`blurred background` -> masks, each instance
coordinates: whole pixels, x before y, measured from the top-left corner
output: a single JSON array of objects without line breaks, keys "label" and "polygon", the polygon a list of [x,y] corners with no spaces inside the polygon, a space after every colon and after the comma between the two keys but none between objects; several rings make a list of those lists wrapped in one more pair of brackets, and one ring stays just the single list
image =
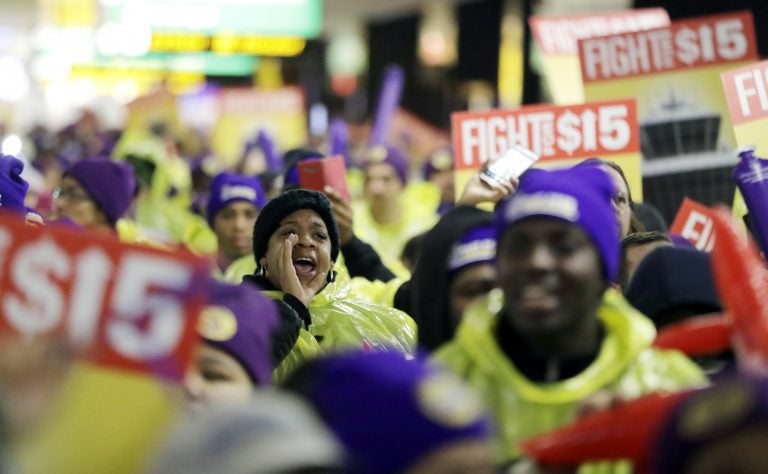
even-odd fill
[{"label": "blurred background", "polygon": [[[74,122],[86,110],[91,111],[104,129],[125,129],[131,103],[161,87],[179,98],[180,117],[190,128],[211,137],[216,151],[229,163],[241,149],[244,137],[216,132],[233,105],[246,103],[240,94],[222,100],[221,90],[249,87],[286,92],[254,98],[248,107],[266,107],[273,112],[270,122],[283,129],[276,132],[278,147],[284,150],[325,135],[331,119],[342,118],[349,124],[352,137],[366,134],[386,66],[398,63],[406,76],[398,117],[400,126],[413,132],[402,140],[426,143],[424,152],[410,150],[414,156],[424,155],[437,143],[447,141],[452,110],[481,110],[551,101],[551,95],[539,74],[540,66],[526,19],[531,15],[567,15],[657,6],[665,7],[672,19],[747,8],[753,12],[761,57],[768,53],[768,36],[760,27],[768,17],[768,5],[758,0],[717,1],[713,0],[390,0],[385,2],[364,0],[0,0],[0,136],[22,136],[38,125],[54,131]],[[733,192],[722,162],[712,161],[695,169],[666,168],[649,172],[644,188],[669,221],[682,196],[665,194],[686,186],[686,194],[707,203]],[[289,126],[274,117],[301,109],[300,121]],[[11,154],[24,144],[15,139],[5,141],[4,151]]]}]

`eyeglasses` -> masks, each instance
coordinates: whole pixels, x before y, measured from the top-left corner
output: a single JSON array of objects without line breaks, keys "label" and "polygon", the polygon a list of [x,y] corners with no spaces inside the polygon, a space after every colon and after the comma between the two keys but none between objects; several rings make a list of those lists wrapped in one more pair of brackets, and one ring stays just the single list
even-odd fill
[{"label": "eyeglasses", "polygon": [[74,188],[62,188],[58,187],[53,190],[52,195],[53,199],[66,199],[73,202],[79,202],[83,201],[90,200],[90,198],[87,193],[81,190]]},{"label": "eyeglasses", "polygon": [[629,198],[626,194],[619,192],[612,197],[612,199],[614,206],[620,209],[625,209],[630,207],[630,202]]}]

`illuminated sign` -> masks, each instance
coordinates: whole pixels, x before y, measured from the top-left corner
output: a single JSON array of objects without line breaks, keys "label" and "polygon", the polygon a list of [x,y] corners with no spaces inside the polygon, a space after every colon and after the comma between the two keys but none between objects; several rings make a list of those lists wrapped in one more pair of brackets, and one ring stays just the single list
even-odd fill
[{"label": "illuminated sign", "polygon": [[102,18],[104,22],[117,22],[129,24],[141,23],[151,28],[153,32],[181,31],[202,33],[211,35],[223,32],[244,35],[291,36],[310,38],[318,36],[322,29],[323,4],[322,0],[178,0],[112,0],[102,3]]},{"label": "illuminated sign", "polygon": [[207,51],[219,54],[243,54],[261,56],[278,56],[282,57],[299,55],[304,49],[307,43],[303,38],[295,37],[249,36],[243,36],[228,34],[222,34],[211,36],[202,34],[186,33],[179,34],[169,33],[153,33],[150,50],[154,52],[174,53],[181,52],[203,52]]},{"label": "illuminated sign", "polygon": [[208,52],[181,54],[151,53],[138,58],[96,56],[93,61],[78,64],[82,66],[104,67],[123,70],[130,69],[166,71],[191,72],[203,73],[210,75],[235,76],[244,76],[253,75],[260,61],[252,56],[236,54],[230,55],[219,55]]}]

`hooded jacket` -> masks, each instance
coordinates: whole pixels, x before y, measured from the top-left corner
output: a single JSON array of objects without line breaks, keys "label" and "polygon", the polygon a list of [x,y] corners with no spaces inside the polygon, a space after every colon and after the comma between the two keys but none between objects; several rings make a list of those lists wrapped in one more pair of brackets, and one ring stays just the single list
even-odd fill
[{"label": "hooded jacket", "polygon": [[534,382],[525,377],[500,347],[496,337],[503,305],[503,296],[500,290],[495,290],[482,301],[474,305],[467,311],[454,339],[439,349],[434,358],[464,378],[484,396],[496,420],[500,462],[512,462],[521,455],[517,444],[522,440],[551,430],[573,421],[580,403],[596,392],[606,390],[628,400],[658,390],[673,391],[703,383],[707,380],[698,367],[679,352],[654,349],[651,345],[656,333],[651,321],[631,307],[617,291],[607,290],[597,316],[603,324],[604,336],[597,354],[585,369],[570,377],[551,383]]},{"label": "hooded jacket", "polygon": [[[416,346],[416,324],[407,314],[393,308],[350,297],[350,281],[345,271],[341,271],[335,282],[327,284],[324,289],[314,297],[308,308],[309,318],[305,318],[299,315],[305,322],[291,351],[275,369],[274,376],[276,383],[284,380],[285,376],[305,361],[319,356],[327,352],[334,352],[346,349],[360,349],[364,351],[396,351],[412,354]],[[264,293],[277,300],[284,299],[283,292],[272,289]],[[255,277],[247,277],[245,281],[256,282],[263,285],[267,284]]]},{"label": "hooded jacket", "polygon": [[455,244],[470,229],[493,224],[493,214],[479,209],[473,206],[459,206],[446,213],[432,230],[427,233],[422,242],[422,253],[417,262],[411,280],[409,312],[419,326],[419,343],[430,351],[435,349],[452,338],[455,330],[450,317],[450,291],[451,277],[448,268],[448,259]]},{"label": "hooded jacket", "polygon": [[387,267],[399,277],[408,278],[408,273],[404,267],[400,268],[396,265],[399,260],[405,245],[409,239],[431,228],[436,222],[439,216],[436,211],[439,204],[440,195],[437,187],[430,183],[409,183],[402,191],[400,198],[402,205],[402,214],[397,222],[385,225],[377,224],[366,202],[353,202],[354,222],[354,232],[361,240],[370,244],[381,257]]}]

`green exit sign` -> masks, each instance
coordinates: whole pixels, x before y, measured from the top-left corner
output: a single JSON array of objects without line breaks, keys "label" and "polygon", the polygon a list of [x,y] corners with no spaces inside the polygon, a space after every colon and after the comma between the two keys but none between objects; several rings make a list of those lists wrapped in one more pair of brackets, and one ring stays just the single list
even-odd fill
[{"label": "green exit sign", "polygon": [[114,22],[146,25],[153,31],[194,32],[210,34],[225,32],[239,34],[293,36],[313,38],[319,35],[322,29],[323,0],[109,0],[101,2],[103,22]]}]

